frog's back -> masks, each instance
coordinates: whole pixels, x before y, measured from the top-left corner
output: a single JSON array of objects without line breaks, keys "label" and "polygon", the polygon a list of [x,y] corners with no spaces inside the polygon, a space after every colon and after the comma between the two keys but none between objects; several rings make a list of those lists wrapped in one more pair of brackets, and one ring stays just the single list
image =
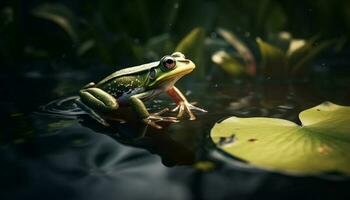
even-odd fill
[{"label": "frog's back", "polygon": [[119,70],[113,73],[105,78],[96,84],[100,85],[105,83],[113,79],[118,78],[124,76],[126,76],[136,74],[145,71],[147,71],[153,67],[154,67],[159,65],[159,61],[154,62],[150,63],[149,63],[133,67],[131,67]]}]

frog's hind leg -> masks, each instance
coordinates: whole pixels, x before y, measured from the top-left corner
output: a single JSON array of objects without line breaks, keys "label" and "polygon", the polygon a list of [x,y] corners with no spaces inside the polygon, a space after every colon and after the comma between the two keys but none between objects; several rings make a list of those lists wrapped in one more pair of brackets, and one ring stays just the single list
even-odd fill
[{"label": "frog's hind leg", "polygon": [[103,113],[111,113],[116,112],[119,106],[117,101],[113,96],[102,90],[98,88],[89,88],[85,89],[82,89],[79,94],[81,99],[77,100],[77,104],[78,104],[95,119],[102,124],[106,126],[110,126],[109,125],[95,110],[96,110]]},{"label": "frog's hind leg", "polygon": [[90,115],[90,117],[91,117],[100,123],[105,126],[110,126],[101,116],[92,109],[82,102],[80,98],[79,98],[75,100],[75,102],[79,107]]}]

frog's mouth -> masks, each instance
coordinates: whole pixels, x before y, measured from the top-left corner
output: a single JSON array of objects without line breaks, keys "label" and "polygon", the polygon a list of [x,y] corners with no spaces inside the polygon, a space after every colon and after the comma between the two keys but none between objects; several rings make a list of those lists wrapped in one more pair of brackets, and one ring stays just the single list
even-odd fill
[{"label": "frog's mouth", "polygon": [[181,78],[185,75],[191,72],[192,71],[194,70],[192,69],[184,71],[180,72],[182,73],[178,73],[174,76],[171,76],[167,77],[155,82],[154,85],[155,86],[165,88],[173,87],[174,84]]},{"label": "frog's mouth", "polygon": [[194,70],[195,66],[195,64],[191,61],[186,59],[178,61],[185,65],[181,65],[171,71],[168,72],[168,73],[161,76],[156,79],[151,86],[152,87],[166,87],[173,86],[176,82],[178,80],[185,75],[190,73]]},{"label": "frog's mouth", "polygon": [[171,85],[171,86],[175,84],[178,80],[187,74],[188,74],[192,72],[194,68],[187,68],[189,69],[178,71],[179,72],[174,71],[174,73],[169,75],[165,77],[160,77],[155,81],[154,85],[162,86],[165,85]]}]

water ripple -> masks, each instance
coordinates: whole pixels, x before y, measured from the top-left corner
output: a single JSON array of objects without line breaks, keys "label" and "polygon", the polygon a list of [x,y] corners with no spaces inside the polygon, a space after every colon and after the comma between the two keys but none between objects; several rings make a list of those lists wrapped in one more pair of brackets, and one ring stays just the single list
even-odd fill
[{"label": "water ripple", "polygon": [[64,116],[68,117],[69,116],[76,116],[86,114],[88,114],[78,106],[75,102],[75,101],[80,98],[77,96],[71,96],[69,97],[63,98],[52,101],[47,104],[40,107],[40,111],[50,114]]}]

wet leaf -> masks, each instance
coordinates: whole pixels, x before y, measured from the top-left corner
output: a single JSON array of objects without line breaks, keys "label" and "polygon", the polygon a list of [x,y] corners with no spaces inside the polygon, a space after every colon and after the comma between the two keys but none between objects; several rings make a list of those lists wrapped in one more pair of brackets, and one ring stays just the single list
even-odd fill
[{"label": "wet leaf", "polygon": [[273,33],[269,33],[268,35],[268,39],[269,43],[273,44],[273,45],[278,47],[279,48],[284,52],[287,52],[288,48],[289,48],[291,43],[293,39],[292,34],[290,32],[282,31],[283,32]]},{"label": "wet leaf", "polygon": [[267,77],[280,77],[285,75],[287,66],[287,61],[285,53],[280,49],[264,41],[260,38],[257,38],[257,43],[260,49],[262,62],[262,67],[263,75]]},{"label": "wet leaf", "polygon": [[295,53],[298,52],[305,47],[307,43],[306,42],[304,39],[292,39],[290,42],[289,47],[287,51],[287,56],[289,56],[289,57]]},{"label": "wet leaf", "polygon": [[219,51],[215,53],[214,53],[212,57],[212,61],[216,64],[220,66],[225,72],[233,76],[235,76],[244,74],[245,70],[245,66],[237,59],[226,52],[224,51]]},{"label": "wet leaf", "polygon": [[307,40],[299,39],[294,39],[292,40],[288,50],[287,53],[288,60],[288,64],[290,67],[290,69],[293,69],[293,65],[294,67],[298,61],[299,62],[313,47],[313,44],[318,40],[320,36],[318,35],[316,35],[311,38]]},{"label": "wet leaf", "polygon": [[201,28],[195,28],[181,40],[175,49],[175,51],[183,52],[185,56],[189,58],[196,63],[197,67],[196,71],[202,76],[206,75],[204,70],[205,70],[203,62],[204,46],[205,35],[205,31]]},{"label": "wet leaf", "polygon": [[73,14],[70,9],[60,4],[43,4],[34,9],[32,13],[33,13],[34,16],[48,20],[56,24],[64,30],[70,37],[74,43],[78,43],[78,36],[76,24],[74,15]]},{"label": "wet leaf", "polygon": [[219,27],[218,32],[230,45],[235,48],[244,61],[245,63],[244,71],[246,71],[246,73],[252,76],[256,75],[256,62],[254,57],[252,53],[243,41],[242,41],[236,36],[233,33]]},{"label": "wet leaf", "polygon": [[194,28],[191,32],[184,37],[177,46],[175,51],[179,51],[188,54],[190,53],[194,55],[199,54],[203,47],[205,36],[204,30],[201,28]]},{"label": "wet leaf", "polygon": [[[222,150],[238,158],[246,161],[253,165],[263,168],[294,173],[311,174],[329,172],[338,172],[350,175],[350,107],[338,105],[328,102],[322,104],[304,111],[300,113],[299,117],[302,124],[301,126],[292,122],[283,119],[258,117],[246,118],[231,117],[215,125],[211,131],[211,138],[218,146]],[[233,133],[236,136],[232,143],[221,145],[219,143],[223,138],[232,137]]]},{"label": "wet leaf", "polygon": [[[305,67],[308,67],[313,60],[325,50],[329,48],[336,43],[336,40],[328,40],[320,42],[318,45],[314,45],[310,42],[298,51],[295,51],[295,53],[291,55],[289,60],[291,72],[293,74],[301,73],[300,72],[305,70]],[[296,55],[299,55],[301,58],[299,60],[295,60]]]}]

